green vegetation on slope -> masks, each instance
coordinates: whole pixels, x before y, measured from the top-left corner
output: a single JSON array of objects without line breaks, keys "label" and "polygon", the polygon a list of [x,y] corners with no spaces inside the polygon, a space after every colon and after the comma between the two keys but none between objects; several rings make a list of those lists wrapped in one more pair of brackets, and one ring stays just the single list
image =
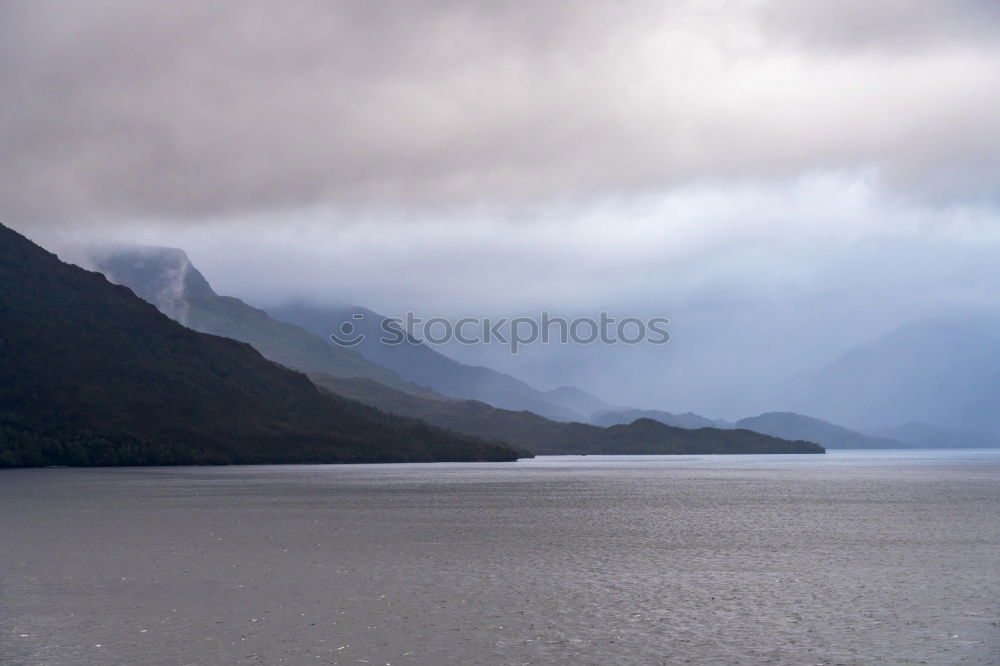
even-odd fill
[{"label": "green vegetation on slope", "polygon": [[192,331],[168,318],[124,287],[110,284],[103,276],[69,265],[0,224],[0,466],[235,463],[369,462],[463,460],[513,460],[518,454],[507,446],[448,432],[322,392],[304,376],[265,359],[248,344]]}]

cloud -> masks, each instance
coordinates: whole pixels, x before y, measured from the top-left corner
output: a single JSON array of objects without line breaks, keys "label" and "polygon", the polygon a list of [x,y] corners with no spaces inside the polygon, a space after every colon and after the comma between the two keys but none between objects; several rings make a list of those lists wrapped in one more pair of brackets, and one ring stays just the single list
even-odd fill
[{"label": "cloud", "polygon": [[945,3],[932,0],[882,0],[875,2],[864,0],[811,0],[807,2],[791,2],[787,0],[768,0],[761,5],[757,14],[759,23],[770,37],[808,49],[827,48],[850,52],[862,49],[877,51],[915,51],[944,47],[982,47],[995,40],[1000,26],[1000,6],[992,0],[954,0]]},{"label": "cloud", "polygon": [[517,3],[439,1],[384,4],[356,1],[130,3],[120,0],[68,3],[37,0],[4,3],[0,20],[0,217],[17,226],[102,226],[154,219],[173,224],[206,224],[228,216],[331,205],[355,212],[373,207],[438,209],[482,202],[509,205],[583,197],[597,198],[716,183],[779,179],[819,170],[872,169],[898,194],[950,201],[999,196],[1000,162],[1000,30],[993,2],[697,2],[663,3],[602,1]]},{"label": "cloud", "polygon": [[526,3],[445,0],[380,3],[358,0],[168,2],[9,0],[0,4],[0,219],[64,254],[96,240],[183,247],[218,290],[263,306],[289,298],[359,303],[390,314],[518,316],[545,309],[564,316],[610,313],[671,317],[674,340],[663,349],[530,349],[515,358],[487,347],[448,350],[464,359],[513,371],[545,388],[576,383],[622,403],[734,417],[767,407],[767,387],[915,317],[958,308],[995,307],[1000,241],[1000,11],[992,1],[862,0],[643,1],[555,0]]}]

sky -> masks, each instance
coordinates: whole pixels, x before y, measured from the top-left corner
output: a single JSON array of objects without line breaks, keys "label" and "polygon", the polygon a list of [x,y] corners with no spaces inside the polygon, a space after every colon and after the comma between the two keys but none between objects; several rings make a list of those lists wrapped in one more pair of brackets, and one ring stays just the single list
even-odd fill
[{"label": "sky", "polygon": [[911,320],[957,310],[998,307],[1000,276],[1000,4],[993,0],[781,0],[644,2],[591,0],[506,3],[482,0],[382,3],[316,0],[141,3],[97,0],[85,3],[4,0],[0,2],[0,221],[67,257],[92,244],[139,243],[182,247],[218,290],[264,306],[290,299],[361,304],[388,315],[461,316],[613,315],[670,317],[672,341],[663,347],[533,347],[515,356],[503,348],[448,346],[447,354],[512,372],[544,389],[574,383],[611,402],[732,418],[770,407],[788,379]]}]

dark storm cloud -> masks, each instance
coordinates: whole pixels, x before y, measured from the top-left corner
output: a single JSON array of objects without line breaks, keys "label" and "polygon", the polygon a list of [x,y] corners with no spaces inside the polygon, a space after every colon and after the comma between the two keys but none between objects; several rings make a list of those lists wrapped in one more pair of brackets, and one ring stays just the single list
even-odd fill
[{"label": "dark storm cloud", "polygon": [[391,203],[398,206],[511,201],[678,186],[694,181],[786,176],[813,169],[874,168],[899,189],[951,198],[995,194],[1000,146],[997,9],[995,2],[680,2],[309,2],[34,2],[5,1],[0,18],[0,216],[13,223],[35,224],[144,218],[190,220],[315,204]]}]

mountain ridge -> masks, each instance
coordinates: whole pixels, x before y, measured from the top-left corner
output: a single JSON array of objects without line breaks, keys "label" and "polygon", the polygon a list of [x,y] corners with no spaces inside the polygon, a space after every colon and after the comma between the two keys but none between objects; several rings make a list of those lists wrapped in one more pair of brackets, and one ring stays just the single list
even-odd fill
[{"label": "mountain ridge", "polygon": [[321,371],[335,376],[366,377],[403,390],[421,392],[422,388],[404,381],[393,371],[373,363],[351,350],[331,345],[298,326],[272,318],[269,314],[234,297],[218,295],[182,249],[144,246],[94,253],[92,260],[95,267],[113,282],[126,286],[171,318],[192,329],[249,343],[264,356],[287,367],[301,371]]},{"label": "mountain ridge", "polygon": [[586,423],[553,421],[531,412],[500,409],[482,402],[444,397],[431,399],[404,393],[369,380],[336,378],[317,373],[309,373],[310,380],[333,392],[396,414],[417,418],[447,429],[475,436],[499,439],[513,446],[529,450],[538,455],[639,454],[785,453],[824,453],[823,448],[814,442],[792,441],[746,430],[705,428],[698,430],[678,428],[658,423],[651,425],[650,419],[639,419],[630,424],[605,428]]},{"label": "mountain ridge", "polygon": [[347,322],[366,337],[354,349],[373,362],[391,369],[404,379],[451,397],[479,400],[498,407],[514,410],[529,410],[551,419],[565,421],[586,420],[589,414],[579,408],[586,402],[603,406],[603,401],[577,388],[563,387],[546,392],[534,388],[522,380],[486,367],[464,365],[410,336],[409,341],[398,344],[381,343],[387,318],[371,310],[358,306],[320,306],[298,302],[269,307],[268,311],[276,318],[297,324],[319,336],[326,338]]},{"label": "mountain ridge", "polygon": [[607,410],[594,414],[590,422],[594,424],[606,427],[629,423],[640,418],[648,418],[672,426],[691,429],[705,427],[715,427],[719,428],[732,427],[728,422],[713,420],[691,412],[679,414],[658,410],[625,409]]},{"label": "mountain ridge", "polygon": [[977,431],[1000,435],[1000,313],[993,308],[920,320],[905,324],[869,343],[850,349],[822,368],[804,375],[794,383],[785,401],[794,411],[807,413],[860,430],[917,422],[952,431]]},{"label": "mountain ridge", "polygon": [[0,466],[432,461],[437,460],[514,460],[520,454],[507,446],[445,431],[411,419],[401,419],[353,401],[321,392],[306,376],[264,358],[248,344],[191,330],[172,320],[124,286],[111,284],[104,276],[66,263],[6,226],[0,227]]},{"label": "mountain ridge", "polygon": [[679,414],[656,410],[633,410],[605,411],[596,415],[591,423],[607,426],[629,423],[638,418],[648,418],[672,426],[691,429],[710,427],[725,429],[744,429],[785,439],[813,441],[827,448],[907,448],[907,443],[894,438],[868,433],[863,433],[816,418],[792,412],[767,412],[733,422],[722,420],[712,420],[691,412]]},{"label": "mountain ridge", "polygon": [[828,448],[840,449],[907,448],[906,443],[890,438],[867,435],[820,419],[791,412],[766,412],[756,416],[745,418],[735,422],[734,426],[748,429],[779,437],[796,439],[803,438],[818,442]]}]

